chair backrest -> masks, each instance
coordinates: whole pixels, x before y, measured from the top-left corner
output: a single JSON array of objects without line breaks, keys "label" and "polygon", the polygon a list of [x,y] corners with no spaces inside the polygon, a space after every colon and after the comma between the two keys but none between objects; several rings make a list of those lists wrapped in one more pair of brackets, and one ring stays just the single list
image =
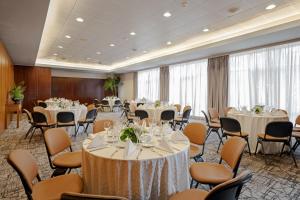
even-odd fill
[{"label": "chair backrest", "polygon": [[292,122],[286,121],[277,121],[275,122],[271,122],[267,124],[265,131],[265,138],[267,134],[268,135],[274,137],[290,137],[292,134],[293,129],[293,125]]},{"label": "chair backrest", "polygon": [[300,127],[300,115],[298,115],[295,121],[295,126],[299,125]]},{"label": "chair backrest", "polygon": [[61,200],[127,200],[127,198],[123,197],[112,196],[102,195],[89,194],[79,193],[73,193],[69,192],[67,193],[63,193],[61,196]]},{"label": "chair backrest", "polygon": [[101,104],[104,105],[109,105],[109,102],[106,100],[101,100]]},{"label": "chair backrest", "polygon": [[169,121],[174,120],[175,115],[175,111],[173,110],[165,110],[161,112],[161,120],[165,121]]},{"label": "chair backrest", "polygon": [[47,124],[47,119],[44,113],[40,112],[32,112],[31,114],[33,122],[33,123],[38,124],[43,124],[41,123]]},{"label": "chair backrest", "polygon": [[27,109],[23,109],[24,113],[25,112],[29,123],[33,122],[33,120],[31,114]]},{"label": "chair backrest", "polygon": [[38,166],[32,155],[31,155],[29,151],[21,149],[17,149],[19,150],[13,150],[13,151],[9,153],[7,160],[10,165],[16,170],[21,179],[23,185],[26,192],[26,194],[28,190],[30,194],[32,190],[33,183],[32,183],[35,178],[38,177]]},{"label": "chair backrest", "polygon": [[121,101],[119,100],[115,100],[114,105],[122,105]]},{"label": "chair backrest", "polygon": [[75,122],[74,112],[73,114],[73,112],[63,111],[62,112],[58,112],[57,115],[57,122],[60,123],[64,123]]},{"label": "chair backrest", "polygon": [[183,114],[186,110],[191,109],[191,106],[187,105],[183,108]]},{"label": "chair backrest", "polygon": [[129,106],[130,112],[135,112],[135,111],[137,108],[137,104],[133,103],[132,102]]},{"label": "chair backrest", "polygon": [[94,122],[93,127],[93,133],[96,133],[101,132],[105,130],[104,127],[104,123],[107,122],[108,122],[112,125],[113,125],[113,121],[109,119],[106,119],[102,120],[98,120]]},{"label": "chair backrest", "polygon": [[224,110],[224,116],[226,117],[228,113],[232,108],[233,110],[233,107],[225,107]]},{"label": "chair backrest", "polygon": [[135,116],[140,118],[140,120],[142,120],[146,118],[148,118],[148,114],[147,111],[143,110],[135,110]]},{"label": "chair backrest", "polygon": [[144,105],[144,103],[140,103],[142,102],[138,103],[137,102],[137,107],[141,106],[139,105]]},{"label": "chair backrest", "polygon": [[89,110],[86,115],[86,120],[95,120],[97,116],[97,109],[95,108],[90,110]]},{"label": "chair backrest", "polygon": [[207,129],[205,125],[201,123],[190,123],[184,128],[183,133],[189,138],[190,142],[199,145],[204,145],[206,137]]},{"label": "chair backrest", "polygon": [[246,142],[243,138],[239,137],[231,137],[225,142],[223,147],[221,151],[221,159],[225,161],[232,169],[234,173],[235,176],[236,174],[238,169],[243,153],[245,147],[247,143]]},{"label": "chair backrest", "polygon": [[190,116],[192,109],[188,109],[184,111],[182,116],[184,120],[185,119],[189,119],[190,117]]},{"label": "chair backrest", "polygon": [[41,101],[39,103],[38,101],[38,106],[45,108],[47,108],[47,104],[45,102]]},{"label": "chair backrest", "polygon": [[208,113],[211,121],[214,120],[220,119],[219,118],[219,113],[216,108],[208,108]]},{"label": "chair backrest", "polygon": [[239,121],[233,118],[225,117],[221,117],[220,120],[221,127],[224,132],[230,132],[239,133],[241,136],[241,127]]},{"label": "chair backrest", "polygon": [[207,114],[206,115],[205,111],[202,110],[201,112],[202,112],[205,118],[206,124],[209,125],[209,120]]},{"label": "chair backrest", "polygon": [[71,146],[71,141],[68,134],[65,129],[61,128],[53,128],[47,130],[44,135],[46,147],[48,152],[51,156],[55,155],[60,152],[61,152]]},{"label": "chair backrest", "polygon": [[252,178],[252,174],[249,170],[245,170],[247,171],[244,171],[234,178],[230,180],[218,185],[211,190],[206,197],[205,200],[221,200],[219,199],[226,200],[237,200],[240,194],[241,190],[245,183],[247,183]]},{"label": "chair backrest", "polygon": [[181,110],[181,105],[179,104],[174,104],[174,105],[176,108],[177,112],[180,112]]},{"label": "chair backrest", "polygon": [[51,115],[49,111],[50,110],[47,110],[44,108],[40,106],[35,106],[33,109],[34,112],[39,112],[43,113],[46,117],[48,123],[52,121]]},{"label": "chair backrest", "polygon": [[126,102],[125,101],[124,106],[125,108],[129,109],[130,103]]},{"label": "chair backrest", "polygon": [[89,111],[96,108],[95,104],[91,104],[87,105],[87,111]]}]

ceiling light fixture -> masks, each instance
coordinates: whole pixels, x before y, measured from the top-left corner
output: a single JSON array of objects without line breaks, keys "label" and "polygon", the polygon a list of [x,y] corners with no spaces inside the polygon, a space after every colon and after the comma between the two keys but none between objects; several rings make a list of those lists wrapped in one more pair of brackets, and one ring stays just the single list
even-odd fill
[{"label": "ceiling light fixture", "polygon": [[131,57],[126,57],[126,59],[129,59]]},{"label": "ceiling light fixture", "polygon": [[70,39],[72,37],[69,35],[65,35],[66,38]]},{"label": "ceiling light fixture", "polygon": [[87,60],[88,60],[92,59],[88,57]]},{"label": "ceiling light fixture", "polygon": [[137,34],[134,32],[130,32],[131,37],[132,36],[135,36]]},{"label": "ceiling light fixture", "polygon": [[168,40],[167,45],[171,45],[172,43],[173,42],[169,41]]},{"label": "ceiling light fixture", "polygon": [[210,29],[207,28],[203,29],[203,32],[208,32],[209,30]]},{"label": "ceiling light fixture", "polygon": [[56,56],[59,54],[55,53],[52,55]]},{"label": "ceiling light fixture", "polygon": [[116,45],[112,43],[108,46],[113,47]]},{"label": "ceiling light fixture", "polygon": [[147,53],[146,49],[145,51],[144,49],[143,53]]},{"label": "ceiling light fixture", "polygon": [[172,16],[173,15],[169,12],[166,12],[162,15],[167,18],[168,18]]},{"label": "ceiling light fixture", "polygon": [[76,20],[78,22],[84,22],[84,19],[80,17],[77,17]]},{"label": "ceiling light fixture", "polygon": [[102,53],[100,52],[96,52],[96,54],[100,55]]},{"label": "ceiling light fixture", "polygon": [[64,47],[60,45],[56,46],[61,49]]},{"label": "ceiling light fixture", "polygon": [[277,6],[275,4],[271,4],[269,5],[264,9],[269,10],[273,9]]}]

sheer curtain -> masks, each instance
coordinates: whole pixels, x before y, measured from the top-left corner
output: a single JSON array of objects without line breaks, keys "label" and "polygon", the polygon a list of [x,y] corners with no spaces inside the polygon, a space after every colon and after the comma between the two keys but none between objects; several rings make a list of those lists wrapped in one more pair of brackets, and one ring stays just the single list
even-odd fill
[{"label": "sheer curtain", "polygon": [[278,108],[285,109],[289,112],[290,118],[292,121],[300,112],[300,102],[299,104],[300,96],[300,42],[296,42],[277,46],[249,51],[231,55],[229,59],[229,95],[228,97],[229,105],[237,107],[242,106],[246,106],[251,107],[257,104],[266,105]]},{"label": "sheer curtain", "polygon": [[137,74],[137,96],[139,99],[146,98],[147,100],[154,101],[159,100],[160,92],[160,88],[159,90],[160,84],[160,69],[158,68],[154,68],[154,69],[139,71]]},{"label": "sheer curtain", "polygon": [[187,63],[176,64],[169,67],[169,102],[173,104],[181,104],[182,106],[189,105],[192,107],[192,116],[201,116],[201,110],[207,110],[207,59],[204,60],[200,60]]}]

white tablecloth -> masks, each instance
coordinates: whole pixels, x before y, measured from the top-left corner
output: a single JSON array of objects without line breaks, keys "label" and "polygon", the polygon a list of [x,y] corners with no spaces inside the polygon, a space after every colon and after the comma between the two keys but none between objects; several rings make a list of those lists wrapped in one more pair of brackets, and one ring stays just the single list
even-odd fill
[{"label": "white tablecloth", "polygon": [[139,105],[141,106],[137,107],[137,110],[143,110],[147,111],[149,118],[150,119],[154,121],[154,122],[158,122],[160,121],[161,113],[166,110],[174,110],[175,112],[175,116],[176,118],[177,110],[175,106],[161,106],[156,108],[152,105],[150,105],[144,104],[146,105]]},{"label": "white tablecloth", "polygon": [[[86,147],[87,147],[86,140],[83,144],[83,152],[82,169],[85,191],[83,192],[94,194],[112,195],[123,196],[132,199],[142,200],[147,199],[168,199],[172,194],[189,188],[189,174],[188,170],[189,166],[189,147],[190,143],[188,141],[176,143],[170,142],[171,145],[174,149],[174,153],[171,153],[155,148],[151,150],[151,148],[144,148],[139,157],[136,161],[138,151],[134,152],[128,159],[124,159],[123,154],[124,150],[113,146],[95,151],[89,152]],[[117,148],[118,150],[112,158],[111,156],[116,150]]]},{"label": "white tablecloth", "polygon": [[[241,113],[236,113],[230,112],[226,115],[229,117],[235,118],[236,119],[240,122],[242,131],[248,133],[249,135],[249,141],[251,152],[255,153],[255,149],[257,140],[257,134],[261,133],[265,133],[265,129],[267,124],[273,121],[287,121],[289,120],[287,115],[283,114],[270,114],[272,113],[261,114],[245,113],[247,114]],[[269,154],[273,154],[278,153],[281,151],[282,145],[283,144],[270,142],[266,142],[265,141],[264,146],[265,153]],[[259,151],[261,147],[259,144],[258,149]]]},{"label": "white tablecloth", "polygon": [[83,105],[78,105],[80,106],[72,107],[64,109],[57,107],[50,107],[44,108],[49,111],[52,119],[56,122],[56,116],[58,112],[64,112],[62,111],[72,112],[74,113],[75,121],[76,123],[79,119],[84,118],[85,118],[87,111],[87,107]]}]

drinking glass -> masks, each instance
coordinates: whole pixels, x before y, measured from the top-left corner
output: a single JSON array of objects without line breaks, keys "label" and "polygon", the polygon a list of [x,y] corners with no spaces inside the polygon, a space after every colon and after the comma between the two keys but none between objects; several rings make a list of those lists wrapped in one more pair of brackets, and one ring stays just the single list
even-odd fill
[{"label": "drinking glass", "polygon": [[109,128],[110,130],[111,125],[112,124],[108,121],[105,121],[104,124],[104,128],[106,132],[107,135],[108,133]]}]

